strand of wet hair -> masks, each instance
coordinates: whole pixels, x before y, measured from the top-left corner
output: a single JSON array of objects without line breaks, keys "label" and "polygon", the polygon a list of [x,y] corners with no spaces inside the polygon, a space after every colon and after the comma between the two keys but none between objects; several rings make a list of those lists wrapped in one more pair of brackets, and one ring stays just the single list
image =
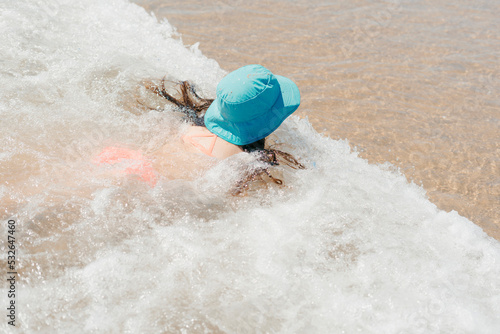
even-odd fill
[{"label": "strand of wet hair", "polygon": [[[206,99],[199,96],[192,85],[188,81],[172,82],[179,86],[179,92],[182,97],[177,98],[167,92],[165,85],[165,75],[161,81],[161,86],[155,85],[145,85],[146,89],[150,90],[157,95],[164,98],[175,105],[196,125],[203,126],[203,113],[211,104],[215,100],[211,99]],[[192,95],[199,101],[194,101],[191,96]]]}]

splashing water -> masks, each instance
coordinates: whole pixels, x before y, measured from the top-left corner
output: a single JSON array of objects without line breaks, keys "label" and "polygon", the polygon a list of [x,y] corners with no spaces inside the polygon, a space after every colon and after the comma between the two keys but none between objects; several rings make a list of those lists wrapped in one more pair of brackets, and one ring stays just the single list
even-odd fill
[{"label": "splashing water", "polygon": [[[389,165],[370,165],[351,150],[347,142],[333,140],[317,134],[306,119],[290,118],[273,136],[274,141],[307,165],[307,170],[281,169],[286,186],[257,189],[245,197],[232,197],[227,194],[236,179],[254,160],[246,154],[235,156],[189,178],[161,176],[155,188],[133,178],[111,176],[92,164],[92,158],[106,146],[118,144],[151,153],[178,134],[183,125],[169,108],[163,112],[142,110],[135,100],[145,96],[140,87],[141,80],[164,76],[193,81],[205,96],[210,96],[225,73],[214,60],[205,58],[197,48],[185,49],[166,20],[159,22],[141,8],[124,0],[53,1],[1,2],[1,130],[0,137],[4,144],[0,154],[2,221],[17,220],[19,257],[18,330],[27,333],[44,332],[177,333],[225,332],[334,333],[497,333],[500,329],[500,244],[456,212],[445,213],[429,202],[423,189],[409,182]],[[7,224],[1,224],[2,254],[6,254]],[[5,320],[0,325],[2,333],[10,329]]]}]

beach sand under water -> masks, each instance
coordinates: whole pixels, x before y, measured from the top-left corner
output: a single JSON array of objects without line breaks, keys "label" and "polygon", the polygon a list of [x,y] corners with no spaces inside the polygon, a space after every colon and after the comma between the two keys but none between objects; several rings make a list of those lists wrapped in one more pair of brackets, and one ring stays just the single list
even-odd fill
[{"label": "beach sand under water", "polygon": [[432,202],[447,211],[455,210],[480,226],[490,235],[500,241],[500,69],[498,65],[500,48],[499,23],[500,10],[496,2],[486,1],[406,1],[336,1],[332,3],[321,1],[219,1],[215,2],[191,1],[135,0],[160,19],[165,18],[176,28],[186,45],[200,43],[199,48],[207,56],[216,60],[224,70],[231,71],[250,63],[259,63],[296,81],[301,91],[303,101],[297,114],[310,120],[317,131],[336,139],[347,139],[360,155],[373,163],[389,162],[400,169],[408,179],[423,186]]},{"label": "beach sand under water", "polygon": [[[142,7],[127,0],[0,0],[0,192],[0,308],[15,303],[16,329],[8,323],[4,312],[0,333],[395,333],[500,333],[500,245],[498,231],[498,8],[489,2],[341,1],[334,4],[294,1],[264,2],[141,2]],[[179,137],[188,126],[177,110],[144,88],[144,82],[167,75],[169,80],[191,80],[202,95],[213,97],[218,82],[230,71],[248,63],[259,63],[298,82],[304,100],[297,114],[290,117],[270,136],[271,143],[301,160],[306,169],[273,166],[271,173],[283,179],[284,185],[255,186],[244,196],[230,195],[239,179],[262,166],[255,156],[244,153],[220,161],[184,150]],[[131,158],[108,165],[114,154]],[[16,272],[15,284],[6,278],[7,270]],[[15,264],[9,257],[15,247]]]}]

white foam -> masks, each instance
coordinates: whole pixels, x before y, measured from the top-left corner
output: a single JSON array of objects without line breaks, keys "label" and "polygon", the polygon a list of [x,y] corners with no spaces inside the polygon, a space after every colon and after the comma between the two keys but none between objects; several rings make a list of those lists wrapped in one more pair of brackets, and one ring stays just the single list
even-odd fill
[{"label": "white foam", "polygon": [[220,163],[196,181],[162,179],[154,189],[131,179],[116,183],[98,173],[90,162],[94,153],[109,143],[123,143],[152,150],[174,133],[179,125],[169,113],[149,112],[137,117],[123,101],[123,94],[132,94],[141,79],[165,75],[193,81],[207,94],[213,94],[217,82],[224,74],[215,61],[205,58],[197,48],[185,49],[167,21],[158,22],[141,8],[122,0],[105,1],[87,0],[77,1],[12,1],[0,12],[2,32],[0,42],[3,62],[0,77],[1,141],[10,143],[1,154],[3,171],[17,180],[2,181],[2,199],[8,195],[18,209],[19,246],[23,251],[19,300],[21,331],[27,332],[170,332],[309,332],[432,333],[455,332],[496,333],[500,330],[500,245],[477,226],[454,212],[442,212],[426,198],[425,191],[386,166],[370,165],[349,148],[348,142],[331,140],[316,133],[307,121],[292,117],[276,132],[275,139],[307,165],[305,170],[284,171],[286,186],[255,191],[243,198],[227,196],[233,182],[253,159],[244,154]]}]

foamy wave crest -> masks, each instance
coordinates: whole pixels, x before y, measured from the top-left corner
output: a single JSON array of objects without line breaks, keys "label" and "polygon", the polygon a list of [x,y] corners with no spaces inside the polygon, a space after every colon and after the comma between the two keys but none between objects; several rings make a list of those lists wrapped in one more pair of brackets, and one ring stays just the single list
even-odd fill
[{"label": "foamy wave crest", "polygon": [[[55,0],[2,2],[0,48],[2,57],[0,103],[3,148],[0,156],[2,219],[14,218],[18,224],[19,271],[18,332],[193,333],[354,333],[497,333],[500,329],[500,245],[473,223],[453,212],[440,211],[428,200],[424,190],[387,165],[371,165],[352,151],[347,142],[333,140],[318,134],[306,119],[289,118],[272,137],[277,146],[299,158],[308,167],[303,170],[278,169],[286,185],[254,189],[242,198],[228,195],[235,181],[257,161],[247,154],[236,155],[197,175],[194,180],[162,177],[154,188],[134,179],[118,179],[100,171],[90,161],[106,145],[121,143],[150,153],[178,133],[184,125],[170,109],[142,111],[135,101],[146,95],[140,88],[141,80],[164,76],[193,82],[209,97],[224,74],[216,62],[203,56],[197,48],[186,48],[167,21],[159,22],[139,7],[124,0]],[[1,238],[6,239],[7,224],[0,225]],[[0,325],[2,333],[10,329],[4,318]]]}]

